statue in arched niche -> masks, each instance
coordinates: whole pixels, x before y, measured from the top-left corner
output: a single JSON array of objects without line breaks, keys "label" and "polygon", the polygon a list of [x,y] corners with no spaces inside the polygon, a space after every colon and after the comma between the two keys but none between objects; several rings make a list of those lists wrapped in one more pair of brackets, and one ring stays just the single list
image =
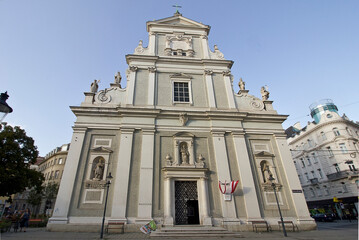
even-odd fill
[{"label": "statue in arched niche", "polygon": [[268,162],[266,161],[262,161],[260,165],[261,165],[261,171],[264,183],[269,183],[269,179],[271,174],[272,174],[270,170],[270,166]]},{"label": "statue in arched niche", "polygon": [[95,160],[93,163],[93,178],[91,179],[96,180],[102,180],[103,178],[105,164],[104,163],[101,159],[96,160],[98,161]]},{"label": "statue in arched niche", "polygon": [[183,142],[180,145],[181,160],[181,164],[188,165],[189,163],[189,155],[187,143]]}]

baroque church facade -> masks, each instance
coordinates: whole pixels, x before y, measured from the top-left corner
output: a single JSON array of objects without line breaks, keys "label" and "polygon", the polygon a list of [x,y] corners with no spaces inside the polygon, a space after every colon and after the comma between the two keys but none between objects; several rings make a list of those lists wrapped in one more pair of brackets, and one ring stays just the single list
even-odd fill
[{"label": "baroque church facade", "polygon": [[[216,45],[211,51],[208,45],[209,26],[186,18],[177,12],[173,16],[159,20],[146,22],[150,40],[147,47],[140,41],[133,54],[125,55],[128,66],[126,74],[127,86],[122,88],[121,83],[122,75],[118,73],[110,87],[99,91],[96,79],[92,84],[90,92],[85,92],[85,101],[79,106],[70,107],[77,119],[73,128],[73,136],[53,215],[48,224],[49,230],[98,231],[101,225],[107,191],[103,187],[110,172],[113,177],[108,194],[106,222],[124,222],[126,231],[139,231],[139,227],[152,220],[162,227],[189,225],[197,225],[209,227],[221,226],[233,231],[252,230],[251,221],[267,221],[273,228],[278,227],[279,215],[275,196],[268,176],[273,176],[281,209],[285,220],[293,221],[301,230],[316,228],[315,223],[309,214],[287,143],[285,134],[281,124],[287,116],[278,114],[273,108],[267,91],[262,87],[262,99],[250,95],[243,81],[239,82],[240,90],[237,94],[233,90],[232,61],[226,60]],[[227,183],[238,180],[238,184],[235,190]]]}]

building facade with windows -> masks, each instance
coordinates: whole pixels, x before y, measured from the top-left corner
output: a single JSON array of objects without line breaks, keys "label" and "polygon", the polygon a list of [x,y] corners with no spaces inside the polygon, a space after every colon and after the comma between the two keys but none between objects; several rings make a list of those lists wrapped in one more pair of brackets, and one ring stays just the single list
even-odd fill
[{"label": "building facade with windows", "polygon": [[[118,72],[109,87],[98,91],[98,81],[94,81],[82,105],[70,107],[77,119],[73,127],[74,131],[53,215],[48,224],[49,230],[100,231],[106,196],[104,185],[110,172],[113,177],[109,190],[106,217],[106,222],[121,222],[125,224],[125,231],[139,231],[139,227],[154,219],[161,228],[194,224],[207,227],[222,226],[232,231],[252,230],[251,221],[267,221],[274,229],[278,228],[279,215],[275,196],[269,177],[274,177],[274,183],[277,188],[279,202],[285,220],[292,221],[302,230],[316,228],[315,222],[310,217],[286,140],[285,132],[281,125],[287,116],[278,114],[274,109],[265,88],[261,89],[262,98],[248,94],[243,81],[238,82],[241,90],[236,94],[233,90],[232,61],[226,60],[216,45],[213,51],[208,46],[209,26],[184,17],[177,13],[169,18],[146,22],[149,39],[147,48],[141,40],[133,53],[125,56],[129,67],[126,73],[127,87],[122,89],[121,82],[122,76]],[[239,184],[232,194],[229,183],[238,180]]]},{"label": "building facade with windows", "polygon": [[340,217],[345,217],[350,214],[357,216],[358,210],[358,191],[359,183],[358,179],[359,167],[359,123],[351,121],[344,115],[340,117],[336,105],[331,100],[327,99],[311,105],[311,115],[315,121],[309,123],[306,127],[302,128],[297,124],[291,127],[286,130],[289,139],[287,139],[303,190],[309,207],[313,213],[318,211],[323,212],[335,213]]},{"label": "building facade with windows", "polygon": [[[43,161],[39,164],[37,170],[41,172],[44,176],[45,180],[43,184],[45,188],[51,184],[60,185],[61,178],[62,178],[66,161],[67,155],[69,150],[70,144],[64,144],[60,147],[56,148],[50,152],[45,156]],[[56,194],[53,199],[48,199],[44,197],[39,208],[38,214],[42,214],[51,215],[55,204]]]}]

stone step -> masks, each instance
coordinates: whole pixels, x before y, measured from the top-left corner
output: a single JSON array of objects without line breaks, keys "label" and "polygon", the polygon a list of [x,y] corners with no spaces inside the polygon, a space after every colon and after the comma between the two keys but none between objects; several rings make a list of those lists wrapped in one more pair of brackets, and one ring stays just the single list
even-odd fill
[{"label": "stone step", "polygon": [[160,229],[158,229],[150,234],[151,237],[177,238],[204,238],[208,237],[215,238],[222,238],[226,237],[239,238],[243,237],[242,235],[238,233],[234,233],[229,231],[224,228],[218,227],[211,227],[191,226],[183,226],[179,227],[163,227]]}]

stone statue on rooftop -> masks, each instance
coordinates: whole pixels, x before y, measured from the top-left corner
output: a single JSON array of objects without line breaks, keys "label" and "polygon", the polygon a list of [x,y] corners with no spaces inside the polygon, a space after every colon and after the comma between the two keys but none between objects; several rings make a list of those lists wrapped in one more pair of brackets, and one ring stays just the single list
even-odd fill
[{"label": "stone statue on rooftop", "polygon": [[98,84],[100,81],[101,80],[96,80],[96,78],[92,84],[91,82],[91,86],[90,90],[92,93],[96,93],[98,90]]},{"label": "stone statue on rooftop", "polygon": [[238,85],[240,89],[241,90],[245,90],[245,83],[242,79],[241,77],[240,80],[238,84]]},{"label": "stone statue on rooftop", "polygon": [[263,86],[261,89],[262,100],[264,100],[262,101],[268,100],[269,96],[269,92],[267,91],[266,87]]}]

